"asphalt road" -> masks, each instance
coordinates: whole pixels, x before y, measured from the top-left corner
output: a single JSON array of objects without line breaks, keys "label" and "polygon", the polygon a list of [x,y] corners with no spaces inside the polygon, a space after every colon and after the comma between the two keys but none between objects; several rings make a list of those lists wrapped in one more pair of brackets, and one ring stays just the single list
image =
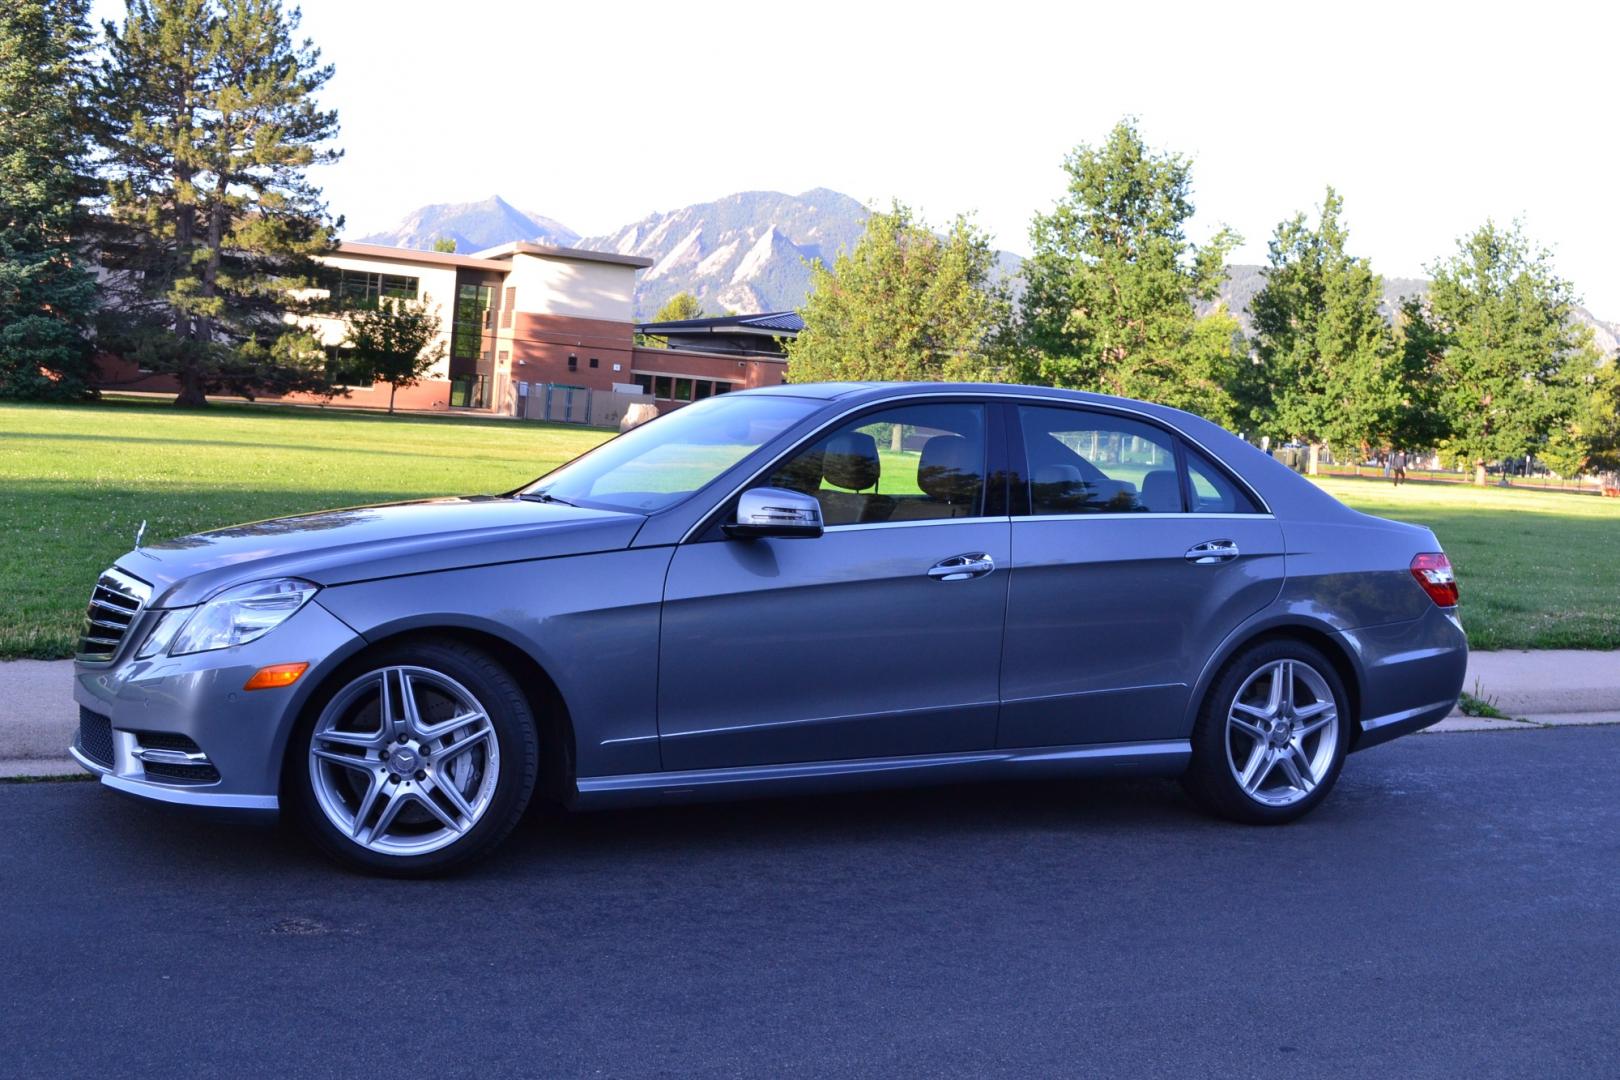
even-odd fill
[{"label": "asphalt road", "polygon": [[1170,783],[998,786],[580,816],[536,812],[497,858],[458,879],[423,883],[367,879],[341,871],[280,830],[220,824],[123,799],[88,783],[0,785],[0,1075],[556,1076],[629,1075],[1563,1076],[1620,1075],[1620,728],[1412,737],[1356,757],[1331,799],[1303,824],[1265,831],[1200,818]]}]

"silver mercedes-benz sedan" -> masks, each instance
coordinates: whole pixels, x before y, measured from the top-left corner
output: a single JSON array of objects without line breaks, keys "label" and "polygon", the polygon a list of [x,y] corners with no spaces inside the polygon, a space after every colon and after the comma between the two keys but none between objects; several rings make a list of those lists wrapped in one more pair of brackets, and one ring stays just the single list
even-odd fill
[{"label": "silver mercedes-benz sedan", "polygon": [[1003,777],[1177,776],[1197,803],[1226,818],[1259,825],[1293,821],[1327,796],[1348,754],[1435,723],[1455,705],[1467,655],[1450,564],[1430,530],[1359,514],[1217,425],[1169,408],[1089,394],[1012,386],[835,384],[780,387],[715,396],[636,428],[515,492],[346,509],[272,520],[136,547],[96,584],[76,665],[77,759],[109,788],[192,807],[288,812],[326,851],[355,866],[405,875],[440,871],[490,851],[539,792],[577,809]]}]

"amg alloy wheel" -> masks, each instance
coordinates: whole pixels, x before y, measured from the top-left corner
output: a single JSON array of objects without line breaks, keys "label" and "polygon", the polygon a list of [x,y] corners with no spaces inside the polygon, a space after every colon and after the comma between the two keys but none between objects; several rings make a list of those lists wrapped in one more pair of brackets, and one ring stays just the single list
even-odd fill
[{"label": "amg alloy wheel", "polygon": [[1252,824],[1278,824],[1300,818],[1324,798],[1336,779],[1348,747],[1350,717],[1344,704],[1349,700],[1337,671],[1320,651],[1299,641],[1279,639],[1254,644],[1231,659],[1209,687],[1192,734],[1192,760],[1182,783],[1200,805],[1221,816]]},{"label": "amg alloy wheel", "polygon": [[470,830],[489,808],[500,776],[500,754],[487,710],[465,687],[441,672],[414,666],[391,666],[366,673],[343,688],[324,709],[315,726],[308,755],[312,786],[325,817],[363,847],[387,855],[421,855],[446,847]]},{"label": "amg alloy wheel", "polygon": [[1262,665],[1241,684],[1229,708],[1227,722],[1227,762],[1235,779],[1250,798],[1267,806],[1286,806],[1306,798],[1320,783],[1334,763],[1338,734],[1338,708],[1324,677],[1303,660],[1281,659]]},{"label": "amg alloy wheel", "polygon": [[432,873],[487,852],[509,832],[526,805],[534,786],[538,757],[534,725],[525,697],[505,669],[484,653],[457,643],[403,645],[371,659],[315,705],[293,746],[302,755],[301,768],[288,763],[288,796],[322,847],[346,862],[386,873],[409,874]]}]

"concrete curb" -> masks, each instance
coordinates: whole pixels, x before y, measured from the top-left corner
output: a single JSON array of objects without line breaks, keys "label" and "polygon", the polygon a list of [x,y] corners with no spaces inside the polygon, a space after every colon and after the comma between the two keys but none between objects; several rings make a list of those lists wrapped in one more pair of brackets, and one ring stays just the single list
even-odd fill
[{"label": "concrete curb", "polygon": [[[1441,733],[1472,731],[1522,731],[1574,725],[1620,725],[1620,651],[1602,652],[1571,650],[1479,652],[1471,654],[1464,689],[1515,719],[1472,718],[1456,713],[1427,731]],[[0,779],[28,776],[68,776],[83,772],[65,751],[77,732],[77,709],[71,697],[72,661],[0,660]]]}]

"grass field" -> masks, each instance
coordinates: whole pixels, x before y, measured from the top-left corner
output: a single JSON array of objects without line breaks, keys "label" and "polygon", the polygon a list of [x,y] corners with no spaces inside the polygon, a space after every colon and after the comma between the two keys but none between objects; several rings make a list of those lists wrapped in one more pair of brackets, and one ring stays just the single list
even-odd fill
[{"label": "grass field", "polygon": [[[0,657],[62,657],[70,654],[87,591],[99,572],[130,547],[134,530],[144,518],[151,539],[300,511],[412,497],[508,490],[607,438],[604,430],[503,421],[376,416],[352,412],[219,405],[195,414],[144,401],[76,407],[0,405]],[[1324,487],[1360,510],[1432,526],[1459,568],[1465,623],[1475,647],[1620,648],[1620,503],[1593,497],[1510,490],[1390,484],[1346,479],[1324,481]],[[915,455],[886,454],[884,491],[915,467]]]},{"label": "grass field", "polygon": [[146,519],[148,540],[179,536],[211,527],[318,509],[424,496],[509,490],[608,438],[607,430],[511,421],[377,416],[348,411],[215,405],[201,412],[184,412],[156,402],[111,402],[93,407],[0,406],[0,657],[57,657],[70,655],[88,591],[100,572],[131,547],[134,530]]}]

